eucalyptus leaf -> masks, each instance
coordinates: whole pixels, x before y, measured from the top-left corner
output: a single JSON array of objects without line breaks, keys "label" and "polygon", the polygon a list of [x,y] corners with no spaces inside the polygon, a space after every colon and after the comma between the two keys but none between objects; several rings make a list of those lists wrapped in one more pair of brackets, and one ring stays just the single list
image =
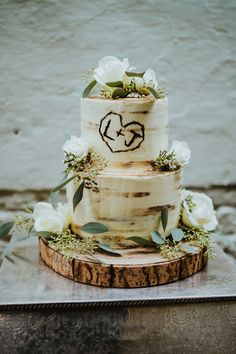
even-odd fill
[{"label": "eucalyptus leaf", "polygon": [[84,182],[82,182],[76,191],[73,197],[73,211],[75,211],[75,209],[82,199],[83,197]]},{"label": "eucalyptus leaf", "polygon": [[94,87],[97,83],[96,79],[95,81],[94,79],[85,89],[83,92],[82,97],[83,98],[89,97],[88,96],[89,94]]},{"label": "eucalyptus leaf", "polygon": [[2,255],[3,258],[10,254],[13,251],[17,244],[29,238],[30,236],[27,234],[20,237],[15,237],[12,239],[11,239],[10,243],[6,246],[1,255]]},{"label": "eucalyptus leaf", "polygon": [[77,177],[77,175],[73,175],[73,176],[67,179],[60,184],[52,190],[52,193],[59,191],[61,189],[67,184],[75,178]]},{"label": "eucalyptus leaf", "polygon": [[119,257],[122,256],[119,252],[113,249],[107,245],[100,243],[98,243],[98,250],[104,252],[105,252],[112,255],[113,256]]},{"label": "eucalyptus leaf", "polygon": [[157,231],[152,231],[151,233],[151,237],[153,242],[159,245],[163,245],[165,242],[165,240],[161,234]]},{"label": "eucalyptus leaf", "polygon": [[28,235],[29,235],[33,232],[34,228],[34,225],[31,225],[28,231]]},{"label": "eucalyptus leaf", "polygon": [[34,231],[30,233],[30,236],[42,237],[48,240],[49,239],[53,236],[54,237],[56,237],[59,236],[55,233],[47,231]]},{"label": "eucalyptus leaf", "polygon": [[[50,195],[51,202],[54,207],[56,206],[60,190],[61,189],[59,189],[55,191],[53,190]],[[68,173],[65,173],[65,174],[62,179],[59,183],[60,183],[59,185],[63,184],[67,179],[68,177]]]},{"label": "eucalyptus leaf", "polygon": [[7,256],[4,257],[11,263],[16,265],[16,263],[11,257]]},{"label": "eucalyptus leaf", "polygon": [[12,252],[12,255],[16,256],[15,257],[20,259],[26,262],[29,262],[29,259],[26,257],[25,257],[17,252]]},{"label": "eucalyptus leaf", "polygon": [[161,219],[162,225],[164,232],[166,229],[166,227],[168,223],[168,209],[166,206],[162,208],[161,211]]},{"label": "eucalyptus leaf", "polygon": [[181,246],[181,250],[185,252],[186,253],[194,254],[198,252],[198,249],[197,248],[186,243],[182,243]]},{"label": "eucalyptus leaf", "polygon": [[31,208],[27,206],[24,208],[24,212],[30,214],[34,213],[33,212],[33,208]]},{"label": "eucalyptus leaf", "polygon": [[176,228],[171,231],[171,235],[174,241],[178,242],[182,240],[184,237],[184,233],[182,229]]},{"label": "eucalyptus leaf", "polygon": [[113,99],[118,98],[123,98],[127,96],[127,93],[121,88],[116,88],[112,93],[112,97]]},{"label": "eucalyptus leaf", "polygon": [[96,222],[91,222],[87,223],[81,227],[81,230],[88,233],[92,234],[96,234],[103,233],[109,231],[108,227],[106,225]]},{"label": "eucalyptus leaf", "polygon": [[0,226],[0,238],[3,238],[9,234],[14,225],[14,222],[10,222],[6,223]]},{"label": "eucalyptus leaf", "polygon": [[143,78],[143,77],[145,73],[145,72],[138,73],[132,72],[126,72],[126,75],[129,77],[138,77]]},{"label": "eucalyptus leaf", "polygon": [[154,247],[155,245],[155,243],[151,241],[150,241],[138,236],[134,236],[127,238],[127,240],[131,240],[136,243],[146,247]]},{"label": "eucalyptus leaf", "polygon": [[153,87],[149,86],[146,88],[148,89],[150,93],[152,93],[155,98],[156,98],[157,100],[158,96],[157,92]]},{"label": "eucalyptus leaf", "polygon": [[106,85],[110,87],[123,88],[123,82],[121,81],[117,81],[115,82],[106,82]]}]

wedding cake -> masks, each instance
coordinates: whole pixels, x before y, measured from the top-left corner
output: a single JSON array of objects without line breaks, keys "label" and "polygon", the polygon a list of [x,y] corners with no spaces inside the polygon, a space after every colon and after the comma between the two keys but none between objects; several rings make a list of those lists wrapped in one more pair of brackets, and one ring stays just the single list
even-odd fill
[{"label": "wedding cake", "polygon": [[[182,197],[182,182],[183,166],[189,162],[191,152],[186,143],[178,141],[173,142],[169,151],[168,146],[168,99],[166,93],[158,86],[155,74],[150,68],[142,73],[130,72],[128,59],[121,61],[114,57],[106,57],[100,60],[99,66],[94,70],[94,80],[86,89],[80,104],[81,138],[72,137],[63,147],[66,155],[73,156],[79,162],[91,147],[95,152],[104,158],[106,165],[95,177],[92,184],[84,183],[83,197],[79,205],[73,209],[73,198],[81,183],[82,178],[75,179],[67,185],[67,196],[72,216],[71,227],[74,232],[83,235],[82,225],[92,222],[99,222],[106,225],[108,230],[105,234],[91,235],[93,239],[118,246],[128,245],[132,243],[130,238],[139,236],[144,239],[150,239],[153,230],[166,236],[170,234],[172,230],[177,228],[180,221]],[[168,222],[164,231],[161,221],[161,214],[164,207],[168,211]],[[98,84],[100,88],[100,95],[90,95],[89,91]],[[79,171],[73,168],[69,170],[71,176]],[[218,224],[214,216],[213,229]]]},{"label": "wedding cake", "polygon": [[[149,239],[151,231],[160,228],[160,218],[162,207],[167,206],[169,213],[169,220],[166,230],[167,234],[178,225],[180,212],[182,179],[182,168],[172,171],[161,171],[153,162],[161,150],[168,149],[168,101],[167,97],[157,100],[150,96],[143,98],[119,98],[115,100],[94,97],[81,99],[81,134],[93,148],[107,160],[107,167],[97,175],[96,180],[97,184],[96,188],[85,188],[82,201],[73,213],[72,220],[73,231],[79,231],[79,226],[92,221],[98,221],[106,224],[109,230],[104,236],[94,236],[100,239],[111,242],[122,243],[131,236],[140,236]],[[71,210],[73,197],[81,181],[73,181],[67,185],[67,195]]]},{"label": "wedding cake", "polygon": [[[183,167],[190,161],[191,151],[185,142],[174,140],[169,149],[168,134],[168,100],[167,95],[157,82],[155,73],[150,69],[140,72],[130,66],[128,59],[120,60],[115,57],[105,57],[100,60],[98,67],[93,70],[92,79],[83,92],[80,105],[81,136],[72,135],[63,145],[65,167],[63,180],[51,192],[51,203],[37,202],[30,217],[18,216],[12,221],[0,226],[0,237],[5,237],[10,231],[19,232],[19,240],[22,240],[22,229],[27,236],[39,236],[41,257],[47,265],[62,275],[83,283],[111,287],[130,287],[149,286],[167,283],[190,276],[204,267],[208,257],[213,256],[214,252],[210,239],[210,232],[214,230],[218,224],[212,201],[207,195],[182,189]],[[58,202],[59,191],[66,186],[67,203]],[[12,251],[13,242],[3,251],[3,256],[8,256]]]}]

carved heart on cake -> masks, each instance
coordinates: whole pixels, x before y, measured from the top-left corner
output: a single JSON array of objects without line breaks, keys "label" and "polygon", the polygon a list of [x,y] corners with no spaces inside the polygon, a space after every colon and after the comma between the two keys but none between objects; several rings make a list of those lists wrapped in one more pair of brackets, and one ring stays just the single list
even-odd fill
[{"label": "carved heart on cake", "polygon": [[126,124],[123,123],[123,119],[122,115],[116,113],[110,112],[105,117],[101,119],[99,128],[99,132],[102,139],[113,153],[130,151],[139,148],[144,139],[144,125],[136,121],[132,121]]}]

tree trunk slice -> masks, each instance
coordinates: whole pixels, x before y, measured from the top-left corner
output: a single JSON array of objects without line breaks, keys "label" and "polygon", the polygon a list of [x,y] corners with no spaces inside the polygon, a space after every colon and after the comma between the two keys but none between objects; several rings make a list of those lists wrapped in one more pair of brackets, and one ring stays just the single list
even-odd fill
[{"label": "tree trunk slice", "polygon": [[116,257],[104,254],[98,252],[94,254],[96,258],[104,263],[96,262],[93,258],[77,253],[73,250],[69,255],[58,251],[49,246],[45,240],[40,239],[40,250],[43,261],[56,272],[77,282],[104,287],[126,288],[145,287],[154,286],[174,282],[188,277],[201,270],[207,263],[207,258],[204,254],[204,249],[200,247],[196,247],[198,251],[194,254],[182,254],[180,257],[173,260],[168,260],[160,255],[158,252],[150,248],[140,246],[133,248],[118,250],[123,255],[120,257]]}]

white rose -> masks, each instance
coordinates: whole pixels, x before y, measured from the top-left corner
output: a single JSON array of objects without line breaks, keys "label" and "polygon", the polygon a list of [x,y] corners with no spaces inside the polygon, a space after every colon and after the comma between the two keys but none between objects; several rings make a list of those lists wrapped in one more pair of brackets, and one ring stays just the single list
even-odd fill
[{"label": "white rose", "polygon": [[63,214],[57,211],[53,208],[51,204],[44,202],[40,202],[35,205],[33,213],[34,225],[35,230],[39,232],[40,231],[46,231],[55,233],[59,234],[63,231],[64,219],[64,218]]},{"label": "white rose", "polygon": [[125,75],[124,78],[123,82],[125,86],[129,86],[131,83],[132,81],[135,85],[136,90],[138,90],[142,88],[143,86],[144,88],[144,82],[143,78],[137,77],[132,77]]},{"label": "white rose", "polygon": [[189,161],[191,157],[191,151],[189,148],[187,143],[175,140],[172,143],[172,145],[169,151],[169,153],[174,152],[175,154],[175,160],[179,166],[183,166],[189,163]]},{"label": "white rose", "polygon": [[68,203],[62,204],[63,203],[58,203],[57,207],[57,211],[61,213],[62,214],[64,218],[63,223],[63,230],[66,231],[71,223],[71,215],[72,215],[70,210],[69,207]]},{"label": "white rose", "polygon": [[96,81],[100,84],[104,86],[106,82],[110,82],[123,81],[124,76],[125,72],[129,67],[129,62],[127,58],[123,59],[123,61],[122,61],[115,57],[111,56],[106,56],[99,61],[99,65],[94,71],[93,76]]},{"label": "white rose", "polygon": [[66,205],[64,207],[63,205],[59,203],[58,207],[58,211],[54,209],[51,204],[44,202],[38,202],[35,206],[33,211],[34,227],[37,232],[44,231],[52,232],[58,234],[60,234],[64,229],[64,232],[68,228],[70,221],[69,213],[68,209]]},{"label": "white rose", "polygon": [[78,138],[78,137],[72,135],[70,139],[71,140],[66,141],[63,146],[63,150],[64,152],[73,154],[77,157],[84,157],[88,152],[89,145],[88,144],[86,140],[82,137]]},{"label": "white rose", "polygon": [[[193,192],[185,190],[183,190],[182,195],[182,206],[183,204],[182,213],[182,220],[184,224],[189,227],[202,227],[206,231],[212,231],[217,227],[218,223],[212,200],[206,194],[202,193]],[[189,195],[191,198],[191,206],[186,199]]]},{"label": "white rose", "polygon": [[143,78],[146,86],[149,86],[154,87],[158,85],[156,78],[156,75],[154,71],[150,69],[147,69],[145,73],[144,74]]}]

